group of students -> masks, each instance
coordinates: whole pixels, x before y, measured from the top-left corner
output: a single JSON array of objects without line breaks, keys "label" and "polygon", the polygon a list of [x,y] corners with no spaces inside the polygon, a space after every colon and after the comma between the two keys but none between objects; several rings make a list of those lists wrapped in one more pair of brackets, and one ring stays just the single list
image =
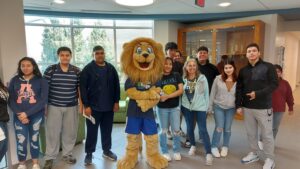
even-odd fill
[{"label": "group of students", "polygon": [[[272,169],[275,167],[274,156],[274,140],[278,131],[279,125],[285,111],[286,103],[288,104],[289,110],[289,115],[293,114],[293,106],[294,102],[291,88],[288,82],[282,79],[282,67],[278,65],[273,65],[264,61],[260,57],[259,46],[254,43],[248,45],[246,55],[249,62],[245,67],[241,69],[238,75],[234,61],[226,56],[222,58],[220,73],[216,67],[208,62],[208,48],[203,46],[198,48],[197,54],[197,58],[189,58],[180,66],[180,62],[176,56],[177,45],[173,42],[168,42],[165,49],[167,56],[164,63],[163,76],[161,80],[163,94],[157,107],[157,113],[160,129],[160,145],[163,155],[168,161],[172,160],[167,147],[167,138],[169,127],[171,127],[173,142],[173,160],[181,160],[180,149],[180,140],[181,130],[180,113],[181,111],[186,121],[187,131],[187,140],[184,146],[190,148],[188,155],[195,155],[196,149],[196,145],[194,133],[195,125],[197,122],[200,139],[204,145],[206,156],[206,165],[212,165],[214,157],[218,158],[227,156],[230,142],[232,122],[236,113],[244,114],[245,126],[251,149],[251,152],[240,161],[243,163],[250,163],[259,160],[258,152],[263,151],[265,155],[265,161],[263,169]],[[211,143],[207,129],[206,120],[209,113],[213,114],[215,122],[215,126]],[[224,139],[220,145],[222,135]],[[262,149],[261,144],[264,145]]]},{"label": "group of students", "polygon": [[44,169],[51,169],[54,161],[58,155],[60,148],[62,148],[62,160],[69,164],[76,164],[76,158],[71,154],[77,138],[79,112],[84,113],[88,116],[92,115],[95,120],[94,124],[89,120],[86,121],[87,131],[85,146],[86,155],[85,164],[92,164],[92,153],[96,151],[97,136],[99,125],[101,132],[101,137],[103,153],[103,157],[116,161],[117,157],[111,150],[111,136],[114,112],[118,111],[119,107],[120,91],[120,87],[118,75],[116,69],[109,63],[105,61],[105,52],[103,46],[95,46],[93,49],[93,60],[85,66],[82,71],[77,67],[71,64],[72,52],[70,48],[66,47],[60,47],[57,51],[57,55],[59,59],[59,63],[49,66],[42,75],[35,60],[29,57],[24,57],[19,61],[16,75],[9,82],[8,89],[1,81],[0,90],[0,126],[1,142],[0,161],[7,151],[8,143],[8,136],[6,124],[9,120],[7,104],[13,112],[13,122],[16,136],[17,148],[17,154],[19,162],[18,169],[27,169],[26,163],[27,155],[27,145],[29,144],[31,157],[33,164],[32,169],[41,169],[38,161],[40,152],[39,143],[39,130],[41,125],[45,119],[46,139],[46,150],[44,158],[45,162]]},{"label": "group of students", "polygon": [[[230,59],[224,59],[220,74],[216,67],[208,61],[208,48],[203,46],[198,49],[197,58],[189,58],[183,63],[179,54],[176,43],[171,42],[166,45],[165,49],[167,56],[164,62],[163,75],[160,81],[162,92],[161,98],[157,106],[157,115],[161,132],[159,136],[161,150],[164,157],[168,160],[172,159],[169,153],[167,143],[167,136],[171,125],[173,141],[174,160],[181,160],[180,150],[181,122],[181,112],[184,117],[187,128],[187,139],[185,146],[190,148],[188,155],[196,155],[196,144],[194,130],[197,122],[200,137],[203,141],[206,154],[206,165],[212,165],[214,157],[227,157],[231,133],[231,127],[235,113],[244,113],[244,120],[251,151],[246,157],[242,158],[242,163],[249,163],[259,160],[258,153],[261,149],[257,146],[260,139],[264,146],[262,150],[266,156],[264,169],[274,168],[274,139],[278,131],[279,125],[285,111],[285,103],[289,106],[289,114],[293,114],[293,98],[291,88],[288,82],[282,79],[282,68],[278,65],[273,65],[260,59],[259,45],[251,43],[247,48],[248,65],[241,69],[237,77],[234,61]],[[30,152],[33,163],[33,169],[39,169],[39,128],[45,119],[46,136],[45,169],[51,169],[59,151],[61,142],[62,154],[62,159],[69,164],[77,163],[72,153],[77,136],[78,124],[78,113],[83,113],[88,116],[92,115],[95,119],[95,125],[90,120],[86,120],[87,132],[85,147],[85,164],[91,164],[96,147],[98,130],[100,126],[103,157],[116,161],[117,157],[111,150],[111,136],[114,112],[118,112],[120,96],[120,84],[117,72],[113,65],[105,61],[105,52],[102,46],[94,46],[93,51],[93,60],[85,66],[82,71],[77,67],[70,64],[72,53],[69,47],[62,47],[57,50],[59,63],[49,66],[42,75],[35,60],[29,57],[24,57],[19,61],[16,75],[11,80],[7,89],[1,81],[0,86],[0,161],[7,151],[8,137],[6,124],[9,120],[7,105],[12,109],[17,145],[17,152],[19,163],[18,169],[26,169],[27,145],[30,144]],[[211,143],[207,128],[206,121],[208,112],[213,114],[215,121],[215,127]],[[219,144],[223,133],[223,145]],[[257,132],[260,127],[260,134]]]}]

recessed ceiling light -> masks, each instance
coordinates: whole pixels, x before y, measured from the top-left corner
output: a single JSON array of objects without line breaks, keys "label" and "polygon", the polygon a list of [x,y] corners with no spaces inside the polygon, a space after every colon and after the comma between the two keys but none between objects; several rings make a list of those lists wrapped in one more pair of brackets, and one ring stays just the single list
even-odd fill
[{"label": "recessed ceiling light", "polygon": [[231,3],[229,2],[222,2],[224,3],[220,3],[219,6],[222,7],[227,7],[231,5]]},{"label": "recessed ceiling light", "polygon": [[153,4],[155,0],[115,0],[115,2],[121,5],[130,6],[144,6],[148,5]]},{"label": "recessed ceiling light", "polygon": [[53,2],[57,4],[64,4],[66,2],[63,0],[54,0]]}]

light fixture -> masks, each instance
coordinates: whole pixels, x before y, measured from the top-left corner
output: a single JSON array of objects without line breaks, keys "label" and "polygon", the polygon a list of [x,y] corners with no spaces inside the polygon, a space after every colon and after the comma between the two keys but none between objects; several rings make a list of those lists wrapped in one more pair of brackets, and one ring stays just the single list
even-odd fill
[{"label": "light fixture", "polygon": [[222,2],[224,3],[220,3],[219,6],[222,7],[227,7],[231,5],[231,3],[229,2]]},{"label": "light fixture", "polygon": [[115,0],[115,2],[121,5],[128,6],[144,6],[148,5],[153,4],[155,0]]},{"label": "light fixture", "polygon": [[59,4],[64,4],[66,2],[63,0],[53,0],[54,3]]}]

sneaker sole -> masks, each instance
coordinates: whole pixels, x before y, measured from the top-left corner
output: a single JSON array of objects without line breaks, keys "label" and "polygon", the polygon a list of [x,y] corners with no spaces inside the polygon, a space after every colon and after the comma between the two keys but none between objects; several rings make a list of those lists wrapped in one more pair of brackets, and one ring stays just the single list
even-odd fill
[{"label": "sneaker sole", "polygon": [[103,154],[102,157],[106,158],[112,161],[117,161],[117,159],[114,159],[110,157]]},{"label": "sneaker sole", "polygon": [[245,161],[241,160],[241,163],[244,164],[249,164],[254,162],[259,161],[259,158],[255,158],[257,159],[254,159],[250,161]]}]

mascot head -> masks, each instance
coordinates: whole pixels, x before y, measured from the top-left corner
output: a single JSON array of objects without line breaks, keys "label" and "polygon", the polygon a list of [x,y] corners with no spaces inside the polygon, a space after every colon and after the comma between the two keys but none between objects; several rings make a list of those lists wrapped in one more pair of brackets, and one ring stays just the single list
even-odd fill
[{"label": "mascot head", "polygon": [[163,65],[164,61],[164,55],[162,45],[149,38],[137,38],[123,45],[123,51],[121,55],[121,59],[122,69],[125,74],[134,82],[139,82],[155,84],[160,78],[162,74]]}]

